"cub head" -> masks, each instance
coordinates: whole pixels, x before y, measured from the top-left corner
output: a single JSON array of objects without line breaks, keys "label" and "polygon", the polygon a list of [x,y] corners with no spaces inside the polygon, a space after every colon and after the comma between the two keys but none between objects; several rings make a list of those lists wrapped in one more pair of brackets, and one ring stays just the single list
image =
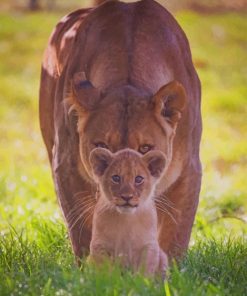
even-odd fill
[{"label": "cub head", "polygon": [[72,80],[72,95],[70,100],[72,104],[72,108],[77,111],[78,121],[79,146],[81,165],[81,172],[90,182],[94,181],[94,176],[89,161],[90,152],[97,147],[105,148],[114,153],[122,149],[129,148],[134,150],[144,155],[151,150],[158,150],[164,152],[168,166],[172,158],[172,147],[176,129],[185,107],[186,97],[184,88],[178,81],[173,81],[163,86],[154,94],[131,85],[121,85],[113,88],[101,89],[96,86],[86,78],[84,72],[80,72],[75,74]]},{"label": "cub head", "polygon": [[151,151],[144,155],[142,155],[133,150],[125,149],[113,154],[109,150],[102,148],[95,148],[90,155],[90,163],[94,174],[100,189],[100,198],[103,198],[105,203],[114,207],[121,213],[133,213],[139,208],[152,202],[152,196],[154,193],[155,185],[165,171],[166,165],[166,157],[161,151]]}]

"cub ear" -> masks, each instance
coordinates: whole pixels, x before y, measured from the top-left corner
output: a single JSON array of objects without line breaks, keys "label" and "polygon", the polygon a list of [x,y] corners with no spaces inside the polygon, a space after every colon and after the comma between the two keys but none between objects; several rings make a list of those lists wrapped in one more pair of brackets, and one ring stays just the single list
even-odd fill
[{"label": "cub ear", "polygon": [[172,127],[176,126],[177,123],[181,117],[183,109],[184,109],[186,101],[186,93],[184,88],[180,82],[176,81],[172,81],[159,89],[159,90],[154,97],[155,111],[158,117],[159,115],[163,116],[172,126]]},{"label": "cub ear", "polygon": [[152,176],[156,178],[160,178],[166,166],[166,158],[164,154],[160,151],[156,151],[154,150],[147,153],[143,156],[143,160],[145,161],[150,172]]},{"label": "cub ear", "polygon": [[79,72],[74,74],[72,81],[72,87],[74,95],[76,99],[80,106],[89,111],[93,109],[96,105],[100,97],[100,91],[92,85],[92,83],[88,80],[86,78],[85,72]]},{"label": "cub ear", "polygon": [[113,157],[112,153],[108,150],[103,148],[96,148],[90,152],[89,161],[92,168],[94,174],[99,177],[103,176],[103,175],[105,171],[109,165],[113,158]]}]

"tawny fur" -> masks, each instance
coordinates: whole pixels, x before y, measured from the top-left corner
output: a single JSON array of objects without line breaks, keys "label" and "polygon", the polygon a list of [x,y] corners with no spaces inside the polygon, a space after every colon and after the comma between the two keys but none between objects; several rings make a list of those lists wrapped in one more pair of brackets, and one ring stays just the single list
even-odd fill
[{"label": "tawny fur", "polygon": [[[93,217],[92,240],[90,246],[90,260],[98,264],[102,263],[107,258],[117,261],[125,267],[129,267],[136,271],[142,271],[148,275],[154,275],[155,273],[164,274],[167,267],[167,258],[165,253],[161,249],[158,242],[157,213],[154,199],[155,187],[158,181],[164,172],[166,164],[166,160],[164,156],[161,152],[150,152],[144,156],[130,149],[126,149],[113,154],[101,148],[97,148],[91,152],[90,160],[99,188],[98,200],[95,208]],[[112,177],[117,175],[120,179],[119,183],[113,182]],[[134,182],[136,177],[142,179],[141,183]],[[125,200],[129,197],[128,201]]]},{"label": "tawny fur", "polygon": [[89,250],[92,232],[92,218],[85,214],[90,207],[97,187],[89,162],[90,152],[96,147],[107,147],[112,153],[127,147],[143,153],[151,149],[163,151],[167,159],[167,170],[157,185],[156,190],[157,200],[159,244],[169,256],[180,256],[187,248],[198,202],[201,177],[201,169],[199,155],[199,148],[201,133],[200,94],[200,83],[192,62],[190,50],[186,36],[176,21],[169,12],[153,0],[143,0],[133,3],[124,3],[116,1],[110,1],[93,9],[82,9],[74,12],[64,18],[58,23],[51,36],[43,59],[40,92],[40,121],[42,133],[48,152],[57,195],[68,227],[73,249],[76,256],[80,257]]}]

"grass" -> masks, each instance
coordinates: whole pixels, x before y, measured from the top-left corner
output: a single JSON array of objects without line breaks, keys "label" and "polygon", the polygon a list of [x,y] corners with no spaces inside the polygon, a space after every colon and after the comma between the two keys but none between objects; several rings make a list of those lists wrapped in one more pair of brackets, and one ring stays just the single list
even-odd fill
[{"label": "grass", "polygon": [[[106,267],[97,270],[83,263],[81,269],[76,266],[66,235],[65,227],[60,223],[57,223],[38,219],[33,221],[28,226],[32,229],[31,233],[26,230],[18,232],[11,227],[9,233],[1,237],[0,262],[0,270],[1,276],[0,295],[56,295],[164,295],[164,293],[174,295],[245,295],[247,291],[246,281],[247,275],[247,255],[247,245],[243,240],[211,241],[198,243],[196,247],[192,247],[184,261],[178,267],[175,263],[171,268],[168,281],[164,283],[159,280],[153,280],[146,278],[139,274],[134,276],[128,271],[124,272],[116,266],[112,268]],[[35,236],[29,236],[35,230]]]},{"label": "grass", "polygon": [[0,138],[0,295],[168,295],[247,295],[247,228],[246,223],[247,197],[246,175],[247,127],[246,114],[247,82],[246,53],[247,39],[246,33],[247,29],[246,15],[234,13],[203,15],[187,11],[177,13],[177,18],[190,40],[194,61],[202,81],[203,91],[202,111],[203,115],[204,129],[201,147],[204,173],[200,204],[193,231],[190,248],[187,257],[178,265],[173,265],[167,282],[152,280],[120,270],[117,266],[112,268],[110,273],[108,269],[97,270],[84,264],[80,270],[75,264],[65,229],[56,200],[46,153],[41,138],[38,123],[38,90],[40,63],[49,34],[60,17],[60,13],[39,13],[31,14],[18,12],[0,13]]}]

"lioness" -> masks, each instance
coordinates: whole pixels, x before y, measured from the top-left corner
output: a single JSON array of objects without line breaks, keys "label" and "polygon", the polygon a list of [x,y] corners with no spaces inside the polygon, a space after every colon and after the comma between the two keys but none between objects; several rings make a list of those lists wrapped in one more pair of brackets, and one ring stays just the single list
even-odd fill
[{"label": "lioness", "polygon": [[160,248],[158,243],[157,220],[157,215],[154,196],[155,194],[155,186],[165,170],[166,164],[166,158],[161,151],[151,151],[142,156],[141,154],[129,149],[125,149],[113,154],[110,151],[103,148],[95,148],[90,155],[90,161],[96,181],[99,186],[99,191],[98,200],[94,212],[93,217],[92,238],[90,246],[90,260],[97,264],[101,263],[108,255],[113,259],[120,260],[120,263],[135,270],[143,270],[146,274],[151,275],[158,273],[164,274],[167,263],[167,259],[165,254]]},{"label": "lioness", "polygon": [[199,146],[201,134],[200,97],[200,83],[192,63],[189,45],[184,33],[170,13],[153,0],[144,0],[134,3],[126,3],[110,1],[94,9],[78,10],[63,18],[58,24],[52,34],[43,59],[40,92],[40,124],[50,161],[57,194],[69,231],[70,237],[75,255],[81,257],[84,250],[88,252],[92,230],[92,219],[85,216],[85,210],[95,194],[96,188],[96,181],[89,162],[90,152],[96,147],[102,147],[114,152],[124,148],[129,148],[144,154],[152,150],[160,150],[165,154],[167,161],[167,169],[156,189],[160,201],[167,204],[166,213],[158,207],[158,222],[159,244],[165,252],[172,256],[180,255],[187,248],[197,206],[201,180],[201,167],[199,157]]}]

